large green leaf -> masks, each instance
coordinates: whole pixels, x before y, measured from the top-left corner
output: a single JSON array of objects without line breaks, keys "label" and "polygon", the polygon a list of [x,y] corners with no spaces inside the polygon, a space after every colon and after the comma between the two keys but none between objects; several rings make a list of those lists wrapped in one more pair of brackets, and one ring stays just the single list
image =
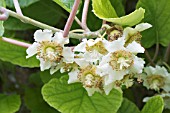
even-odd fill
[{"label": "large green leaf", "polygon": [[110,1],[116,12],[119,17],[122,16],[126,15],[125,14],[124,5],[123,7],[122,0],[110,0]]},{"label": "large green leaf", "polygon": [[[21,8],[26,7],[40,0],[18,0]],[[14,5],[13,0],[6,0],[6,5],[11,8],[14,8]]]},{"label": "large green leaf", "polygon": [[[74,4],[74,1],[76,0],[52,0],[55,2],[67,11],[70,12],[71,12],[72,8]],[[81,2],[80,5],[81,7]],[[79,6],[79,8],[80,8],[80,7]]]},{"label": "large green leaf", "polygon": [[8,96],[3,94],[0,94],[0,113],[13,113],[19,110],[21,103],[20,96],[16,95],[12,95]]},{"label": "large green leaf", "polygon": [[132,102],[125,98],[124,97],[122,104],[117,113],[140,113],[140,112],[137,106]]},{"label": "large green leaf", "polygon": [[162,113],[164,107],[164,103],[162,97],[158,96],[153,96],[155,97],[150,98],[144,107],[143,106],[142,113]]},{"label": "large green leaf", "polygon": [[3,41],[0,38],[0,59],[4,61],[7,61],[20,66],[25,67],[39,67],[39,61],[34,57],[32,57],[28,59],[26,59],[26,48],[21,47],[11,44],[8,43]]},{"label": "large green leaf", "polygon": [[170,0],[150,0],[148,3],[148,0],[139,0],[137,7],[142,7],[146,10],[145,17],[143,21],[146,22],[147,22],[153,25],[153,27],[147,30],[142,33],[143,36],[142,41],[142,45],[147,48],[148,48],[155,44],[155,43],[159,43],[164,46],[167,46],[170,42],[170,18],[169,20],[170,14]]},{"label": "large green leaf", "polygon": [[63,113],[116,113],[121,104],[122,100],[122,95],[118,90],[114,89],[111,91],[109,95],[102,94],[98,93],[96,93],[92,96],[88,96],[86,91],[84,89],[79,83],[71,84],[68,85],[67,82],[67,76],[63,76],[65,77],[61,77],[61,79],[53,79],[43,86],[42,91],[43,97],[46,102],[51,106]]},{"label": "large green leaf", "polygon": [[117,17],[116,11],[115,10],[112,6],[110,2],[110,0],[92,0],[93,11],[96,16],[102,19],[109,18],[113,18]]}]

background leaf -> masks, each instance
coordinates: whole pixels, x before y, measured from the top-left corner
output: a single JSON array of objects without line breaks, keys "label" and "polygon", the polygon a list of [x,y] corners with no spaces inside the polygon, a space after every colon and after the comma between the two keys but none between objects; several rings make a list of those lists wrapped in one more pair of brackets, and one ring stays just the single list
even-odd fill
[{"label": "background leaf", "polygon": [[[3,21],[0,21],[0,35],[1,37],[4,33]],[[5,2],[6,1],[2,0],[0,2],[0,7],[5,7]]]},{"label": "background leaf", "polygon": [[16,65],[18,65],[24,67],[39,67],[39,61],[34,57],[32,57],[28,59],[26,59],[26,48],[25,48],[11,44],[8,43],[3,41],[0,38],[0,58],[1,60],[10,62]]},{"label": "background leaf", "polygon": [[112,5],[111,6],[110,0],[92,0],[93,11],[96,16],[102,19],[107,18],[113,18],[117,17],[116,11],[115,10]]},{"label": "background leaf", "polygon": [[110,0],[110,1],[116,12],[119,18],[120,17],[125,15],[124,5],[123,7],[122,0]]},{"label": "background leaf", "polygon": [[145,17],[143,20],[145,22],[147,22],[153,25],[153,27],[143,32],[142,33],[143,37],[142,38],[142,45],[146,48],[148,48],[152,46],[156,43],[160,43],[161,45],[166,46],[170,43],[170,18],[169,20],[170,14],[170,1],[168,0],[159,0],[161,1],[155,0],[150,0],[148,3],[148,0],[139,0],[138,4],[137,5],[137,9],[138,7],[142,7],[146,10]]},{"label": "background leaf", "polygon": [[124,98],[120,108],[119,109],[117,113],[140,113],[139,109],[138,108],[134,103],[129,100],[125,98]]},{"label": "background leaf", "polygon": [[16,95],[12,95],[8,96],[3,94],[0,94],[0,112],[3,113],[13,113],[19,110],[21,103],[20,96]]},{"label": "background leaf", "polygon": [[151,97],[147,102],[143,108],[142,111],[142,113],[162,113],[164,107],[164,103],[162,97],[158,96],[153,96],[155,97]]},{"label": "background leaf", "polygon": [[110,94],[106,96],[107,95],[96,93],[92,96],[88,96],[87,93],[83,87],[79,83],[71,84],[68,85],[67,82],[68,78],[66,75],[59,80],[57,79],[53,79],[43,86],[42,90],[42,94],[44,99],[49,105],[62,112],[63,113],[106,113],[104,112],[111,113],[116,113],[121,104],[122,100],[122,95],[118,90],[114,89],[112,90]]},{"label": "background leaf", "polygon": [[[71,12],[72,6],[73,8],[74,2],[76,0],[52,0],[55,2],[67,11],[70,12]],[[80,9],[81,6],[81,2],[79,7]],[[78,12],[79,12],[79,11],[78,10]]]},{"label": "background leaf", "polygon": [[[38,1],[41,1],[39,0],[18,0],[21,8],[26,7]],[[6,0],[6,3],[7,7],[14,8],[13,0]]]}]

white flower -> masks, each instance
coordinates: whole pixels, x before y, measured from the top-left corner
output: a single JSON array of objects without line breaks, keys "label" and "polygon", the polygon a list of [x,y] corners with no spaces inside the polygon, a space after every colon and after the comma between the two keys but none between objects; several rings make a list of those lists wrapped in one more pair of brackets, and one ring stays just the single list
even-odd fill
[{"label": "white flower", "polygon": [[144,31],[145,30],[150,28],[151,26],[152,28],[152,25],[147,23],[143,23],[136,25],[136,27],[135,28],[127,27],[123,30],[123,38],[124,36],[126,41],[125,46],[126,46],[130,43],[134,41],[140,42],[142,36],[141,36],[140,32]]},{"label": "white flower", "polygon": [[[83,42],[82,42],[75,47],[73,51],[77,52],[81,52],[83,54],[81,58],[82,59],[77,61],[81,61],[83,60],[85,62],[92,63],[96,63],[101,60],[102,56],[105,56],[103,55],[107,54],[107,50],[105,48],[105,39],[98,38],[94,40],[92,39],[86,40],[88,39],[84,39]],[[79,64],[81,63],[76,62]],[[78,59],[80,59],[79,57]]]},{"label": "white flower", "polygon": [[166,69],[164,67],[156,66],[155,68],[150,66],[145,68],[144,67],[144,72],[147,74],[142,74],[143,84],[146,88],[147,86],[147,89],[153,89],[157,91],[160,91],[158,90],[162,89],[167,92],[169,92],[170,90],[170,73],[168,73]]},{"label": "white flower", "polygon": [[97,67],[96,73],[100,75],[101,77],[106,76],[105,79],[105,85],[111,84],[113,82],[117,80],[119,80],[123,79],[124,75],[131,73],[141,73],[144,66],[145,61],[144,63],[143,59],[139,58],[133,54],[142,53],[144,53],[144,49],[141,45],[136,42],[135,41],[130,44],[126,47],[124,47],[125,40],[123,39],[125,38],[118,38],[120,39],[110,42],[106,42],[108,43],[106,47],[107,51],[109,52],[107,55],[103,56],[102,60]]},{"label": "white flower", "polygon": [[73,69],[72,71],[68,73],[69,77],[68,83],[80,82],[84,85],[83,86],[86,90],[89,96],[91,96],[96,92],[102,92],[103,90],[103,78],[96,74],[96,66],[88,65],[90,66],[88,66],[84,68],[79,69],[77,68]]},{"label": "white flower", "polygon": [[37,54],[36,57],[36,58],[40,60],[40,65],[41,71],[43,71],[52,67],[57,66],[60,62],[62,60],[67,63],[73,62],[74,55],[70,47],[64,47],[64,44],[67,44],[69,40],[68,39],[63,37],[61,32],[56,32],[54,36],[51,30],[38,30],[34,33],[34,37],[35,41],[26,51],[27,54],[26,58],[32,57],[33,55]]}]

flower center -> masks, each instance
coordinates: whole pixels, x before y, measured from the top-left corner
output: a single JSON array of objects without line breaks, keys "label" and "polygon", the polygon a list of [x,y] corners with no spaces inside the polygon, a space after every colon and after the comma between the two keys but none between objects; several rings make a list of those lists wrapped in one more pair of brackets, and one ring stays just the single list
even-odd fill
[{"label": "flower center", "polygon": [[154,89],[159,91],[159,89],[165,85],[165,82],[163,81],[165,81],[163,77],[159,75],[152,75],[147,77],[147,81],[151,89]]},{"label": "flower center", "polygon": [[43,41],[44,42],[40,42],[40,47],[39,45],[37,54],[39,57],[44,59],[44,61],[47,61],[56,62],[60,61],[62,56],[61,57],[62,49],[63,49],[60,45],[55,42]]},{"label": "flower center", "polygon": [[103,80],[100,76],[95,73],[96,69],[97,68],[93,66],[90,66],[86,67],[87,68],[81,70],[78,76],[79,80],[82,82],[84,87],[93,88],[97,88],[101,89],[102,87]]},{"label": "flower center", "polygon": [[111,67],[112,65],[113,70],[118,70],[116,71],[127,69],[132,65],[133,65],[133,58],[131,53],[124,50],[119,50],[121,51],[117,51],[113,53],[112,53],[110,62],[109,63]]}]

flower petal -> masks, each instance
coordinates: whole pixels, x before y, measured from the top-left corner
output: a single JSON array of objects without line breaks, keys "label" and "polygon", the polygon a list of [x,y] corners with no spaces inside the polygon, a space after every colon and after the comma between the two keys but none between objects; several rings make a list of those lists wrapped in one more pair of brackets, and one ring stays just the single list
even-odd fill
[{"label": "flower petal", "polygon": [[79,82],[78,76],[79,70],[77,69],[73,69],[72,71],[68,73],[69,77],[68,84],[72,83]]},{"label": "flower petal", "polygon": [[29,54],[25,57],[28,58],[36,54],[37,52],[37,48],[39,44],[35,42],[26,50],[26,53]]},{"label": "flower petal", "polygon": [[65,38],[63,37],[63,33],[61,32],[56,32],[53,38],[53,41],[55,41],[59,44],[63,46],[64,44],[68,44],[69,42],[69,38]]},{"label": "flower petal", "polygon": [[136,25],[135,29],[138,31],[140,31],[140,32],[150,28],[151,26],[152,28],[152,25],[148,23],[142,23],[137,25]]},{"label": "flower petal", "polygon": [[59,65],[52,67],[51,66],[50,73],[51,75],[58,71],[60,69],[62,65],[60,63]]},{"label": "flower petal", "polygon": [[64,62],[69,63],[73,63],[74,61],[74,53],[72,52],[72,48],[68,47],[64,47],[63,50],[62,54],[64,58],[63,59]]},{"label": "flower petal", "polygon": [[46,30],[48,29],[45,30],[41,31],[43,30],[38,30],[34,33],[34,37],[35,41],[39,42],[46,41],[51,41],[52,37],[53,34],[51,30]]},{"label": "flower petal", "polygon": [[50,68],[51,66],[51,62],[49,61],[45,61],[42,59],[40,59],[40,70],[43,71]]},{"label": "flower petal", "polygon": [[86,50],[86,42],[82,42],[76,46],[73,50],[74,51],[81,52],[85,52]]},{"label": "flower petal", "polygon": [[129,51],[136,54],[139,53],[144,53],[145,49],[138,43],[135,41],[134,41],[131,43],[126,47],[128,51]]}]

